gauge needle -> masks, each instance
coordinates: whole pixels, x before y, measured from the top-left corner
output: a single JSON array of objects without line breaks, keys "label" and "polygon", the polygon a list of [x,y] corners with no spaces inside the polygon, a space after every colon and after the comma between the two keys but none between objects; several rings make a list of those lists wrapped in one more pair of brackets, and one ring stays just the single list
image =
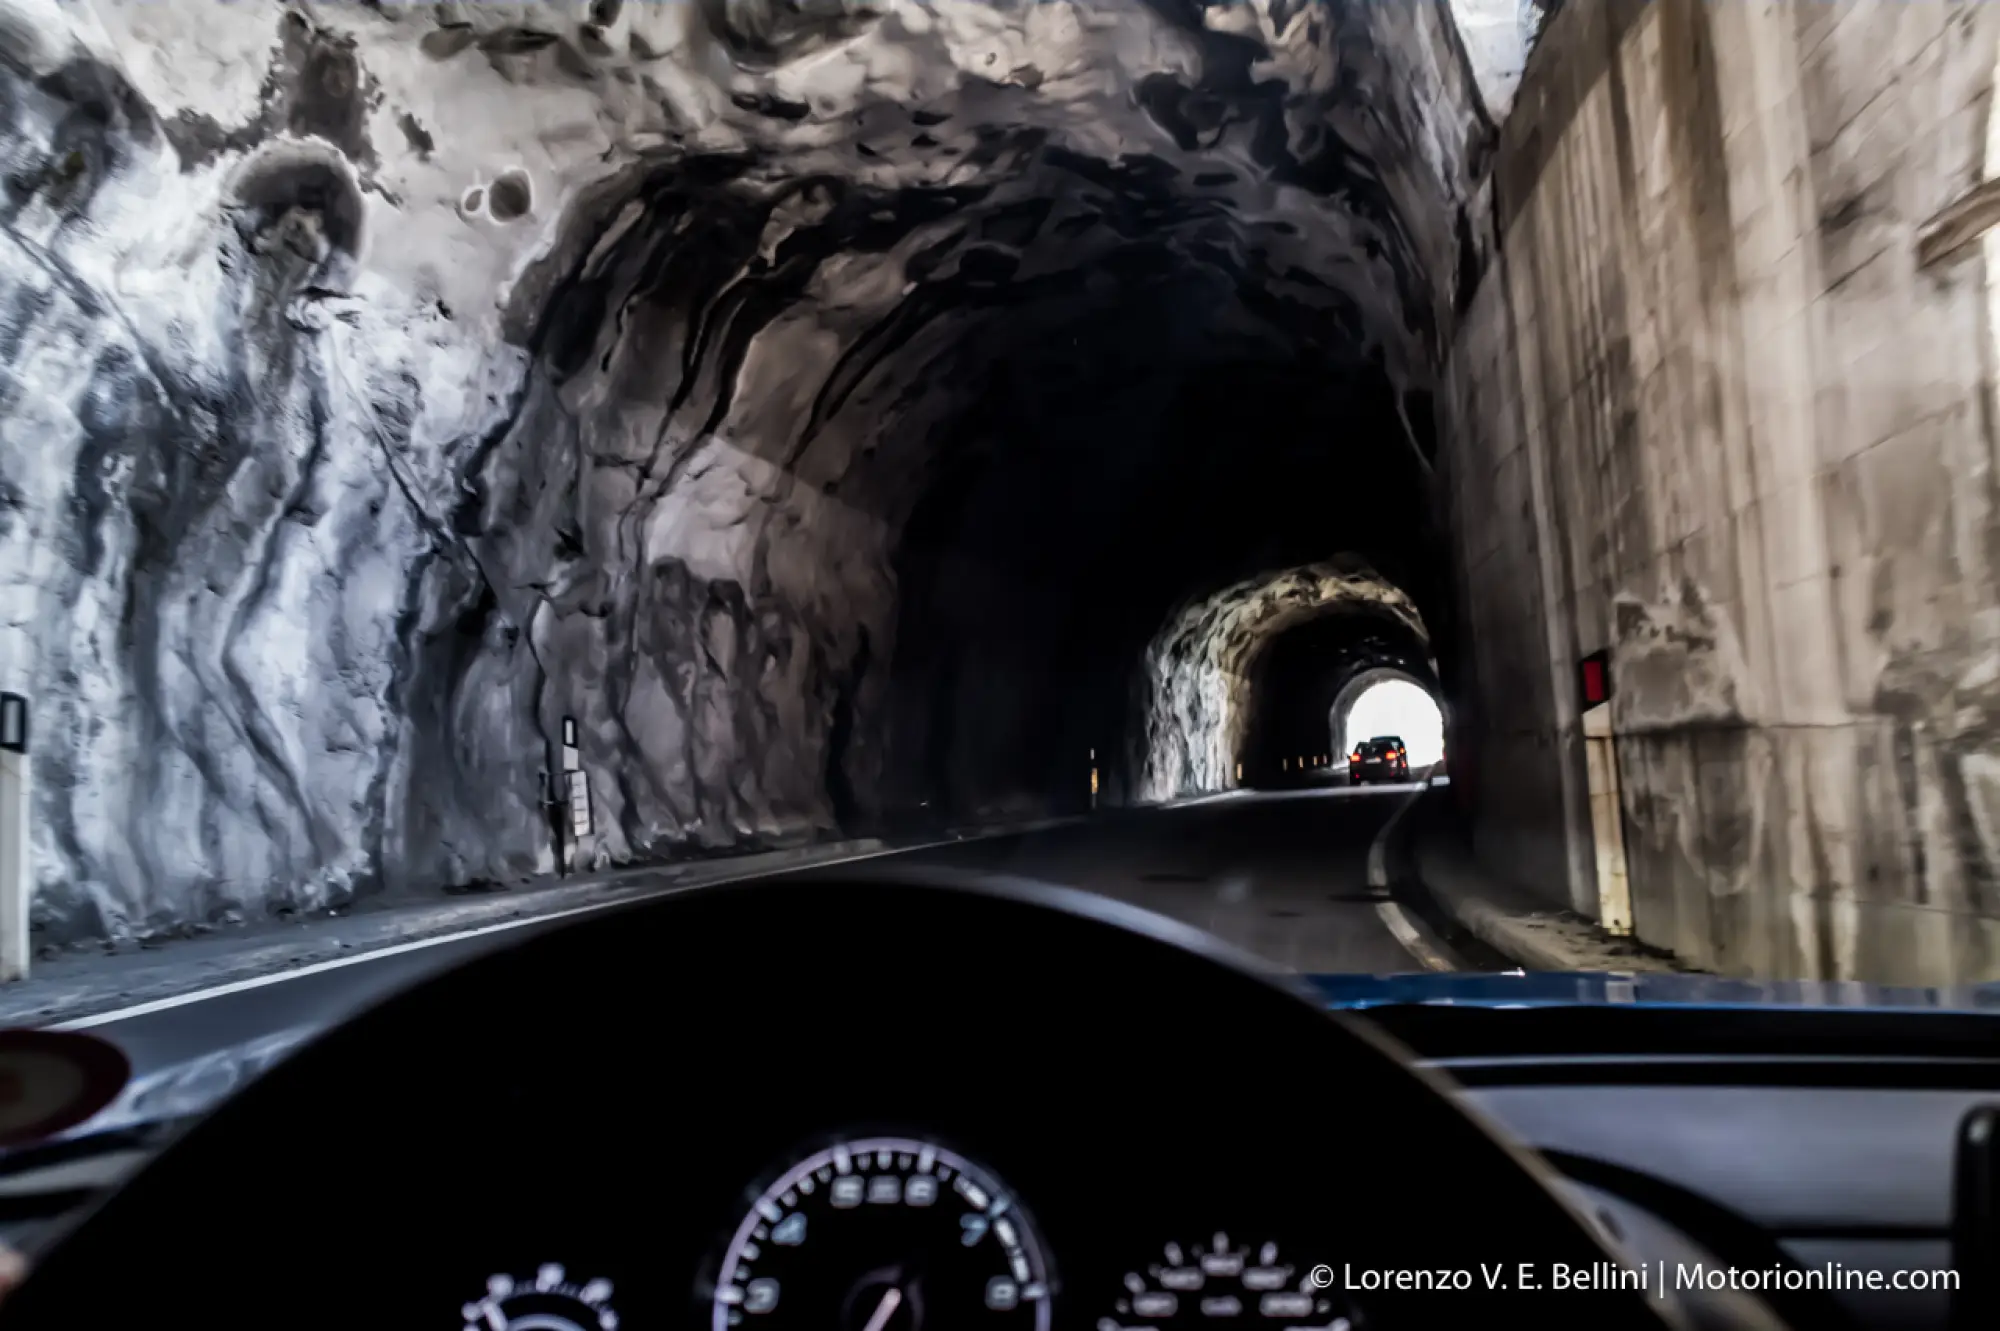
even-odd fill
[{"label": "gauge needle", "polygon": [[901,1302],[902,1296],[900,1290],[892,1287],[885,1294],[883,1299],[867,1324],[865,1331],[883,1331],[889,1319]]}]

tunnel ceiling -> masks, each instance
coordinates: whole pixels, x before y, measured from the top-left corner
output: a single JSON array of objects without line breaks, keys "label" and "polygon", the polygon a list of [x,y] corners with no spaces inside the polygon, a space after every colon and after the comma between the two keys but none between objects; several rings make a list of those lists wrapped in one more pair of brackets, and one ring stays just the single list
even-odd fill
[{"label": "tunnel ceiling", "polygon": [[577,718],[591,763],[598,860],[828,832],[937,802],[980,817],[1045,800],[1086,749],[1131,753],[1131,684],[1173,609],[1240,581],[1350,551],[1426,604],[1439,594],[1427,520],[1431,382],[1469,250],[1461,208],[1492,136],[1445,4],[854,4],[320,5],[111,2],[86,10],[0,0],[7,186],[0,325],[18,383],[0,435],[0,574],[55,625],[21,650],[46,717],[40,919],[52,931],[130,931],[269,907],[314,908],[376,886],[508,878],[548,864],[541,773],[562,717]]}]

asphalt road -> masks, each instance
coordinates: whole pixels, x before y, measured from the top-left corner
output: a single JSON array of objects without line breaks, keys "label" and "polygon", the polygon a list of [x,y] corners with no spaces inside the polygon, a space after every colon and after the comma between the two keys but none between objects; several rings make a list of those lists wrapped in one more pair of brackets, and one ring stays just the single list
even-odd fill
[{"label": "asphalt road", "polygon": [[[897,864],[932,864],[1000,873],[1089,890],[1182,920],[1301,973],[1394,973],[1423,969],[1385,922],[1367,874],[1369,849],[1384,824],[1411,795],[1412,787],[1342,788],[1235,795],[1173,808],[1111,812],[1081,824],[895,854]],[[85,1027],[125,1048],[138,1074],[299,1026],[329,1024],[481,951],[519,941],[531,928],[486,930],[377,956],[362,955],[321,967],[190,994],[144,1011],[106,1014]]]}]

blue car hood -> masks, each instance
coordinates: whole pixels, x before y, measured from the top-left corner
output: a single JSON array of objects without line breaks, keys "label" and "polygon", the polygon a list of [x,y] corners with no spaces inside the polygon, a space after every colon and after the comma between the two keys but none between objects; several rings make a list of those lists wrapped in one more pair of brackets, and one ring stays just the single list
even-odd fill
[{"label": "blue car hood", "polygon": [[1833,1009],[1892,1011],[1968,1011],[2000,1014],[2000,983],[1954,988],[1895,987],[1836,981],[1758,981],[1689,974],[1512,973],[1417,974],[1384,976],[1322,975],[1304,977],[1332,1008],[1353,1009],[1406,1004],[1452,1005],[1494,1008],[1541,1006],[1608,1005],[1671,1007]]}]

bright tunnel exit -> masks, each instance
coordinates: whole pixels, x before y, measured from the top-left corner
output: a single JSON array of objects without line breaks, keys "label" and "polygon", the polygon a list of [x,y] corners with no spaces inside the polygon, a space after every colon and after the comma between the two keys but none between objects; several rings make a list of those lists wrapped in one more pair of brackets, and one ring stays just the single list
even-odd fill
[{"label": "bright tunnel exit", "polygon": [[1387,680],[1367,688],[1355,702],[1348,715],[1344,738],[1345,752],[1352,753],[1359,743],[1378,736],[1398,736],[1404,741],[1412,769],[1434,765],[1443,755],[1443,717],[1435,700],[1424,688],[1404,680]]}]

